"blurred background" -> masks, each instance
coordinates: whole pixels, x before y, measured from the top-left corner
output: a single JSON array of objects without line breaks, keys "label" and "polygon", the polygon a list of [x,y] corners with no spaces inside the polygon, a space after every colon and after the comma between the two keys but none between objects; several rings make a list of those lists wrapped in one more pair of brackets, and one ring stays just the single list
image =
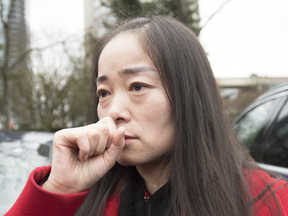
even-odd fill
[{"label": "blurred background", "polygon": [[250,102],[264,91],[282,82],[288,81],[288,15],[287,10],[288,4],[287,0],[276,0],[272,2],[267,0],[147,0],[41,0],[1,0],[0,45],[0,66],[1,70],[0,83],[0,130],[20,130],[49,131],[53,132],[62,128],[79,126],[87,123],[87,107],[89,100],[91,65],[91,53],[98,39],[116,22],[122,19],[139,16],[147,16],[161,14],[170,15],[183,22],[195,32],[206,51],[216,78],[226,103],[231,120]]},{"label": "blurred background", "polygon": [[52,143],[53,133],[61,128],[81,126],[88,123],[90,114],[87,109],[90,97],[92,51],[99,38],[113,26],[116,22],[127,18],[162,14],[171,16],[186,24],[197,36],[205,49],[225,103],[226,109],[231,122],[253,100],[267,90],[281,83],[288,81],[288,0],[282,0],[163,0],[12,0],[0,0],[0,155],[1,159],[0,168],[0,214],[6,212],[15,201],[26,181],[29,174],[34,167],[50,164],[49,147]]}]

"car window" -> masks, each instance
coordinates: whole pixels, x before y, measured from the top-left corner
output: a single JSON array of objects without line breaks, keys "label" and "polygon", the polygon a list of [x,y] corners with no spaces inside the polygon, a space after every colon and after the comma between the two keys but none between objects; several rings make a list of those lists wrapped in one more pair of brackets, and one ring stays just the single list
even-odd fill
[{"label": "car window", "polygon": [[265,143],[265,148],[263,154],[261,158],[261,161],[268,164],[279,166],[288,167],[288,101],[286,101],[286,103],[280,113],[275,124],[267,141],[267,143]]},{"label": "car window", "polygon": [[238,139],[243,145],[246,150],[249,151],[257,135],[262,128],[272,107],[272,106],[275,102],[275,98],[274,100],[269,101],[262,104],[251,110],[242,117],[234,126],[234,131]]}]

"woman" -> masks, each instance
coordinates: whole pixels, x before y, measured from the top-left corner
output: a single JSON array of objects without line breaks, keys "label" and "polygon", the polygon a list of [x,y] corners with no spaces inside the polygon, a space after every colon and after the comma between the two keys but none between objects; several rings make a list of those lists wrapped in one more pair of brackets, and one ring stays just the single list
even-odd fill
[{"label": "woman", "polygon": [[95,95],[95,123],[84,127],[61,130],[55,134],[53,144],[53,159],[51,173],[49,167],[39,168],[33,171],[23,192],[7,215],[20,214],[25,210],[25,215],[105,215],[240,215],[288,215],[288,189],[287,182],[272,178],[258,167],[256,163],[243,150],[235,138],[228,122],[214,77],[205,53],[197,39],[189,29],[177,21],[168,17],[159,16],[151,18],[138,18],[122,25],[101,39],[95,50],[94,63],[93,91]]}]

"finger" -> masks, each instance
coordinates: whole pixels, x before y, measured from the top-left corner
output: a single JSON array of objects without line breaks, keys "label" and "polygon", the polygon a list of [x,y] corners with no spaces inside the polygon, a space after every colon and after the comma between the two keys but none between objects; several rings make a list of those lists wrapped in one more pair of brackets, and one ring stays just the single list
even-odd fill
[{"label": "finger", "polygon": [[112,118],[107,116],[108,117],[103,118],[98,122],[107,126],[109,130],[108,140],[107,141],[107,146],[105,147],[109,148],[112,142],[113,136],[114,135],[116,131],[116,127],[115,123]]},{"label": "finger", "polygon": [[[93,134],[91,140],[89,137],[90,142],[90,146],[93,151],[90,150],[92,156],[93,155],[98,155],[103,153],[104,152],[107,145],[107,143],[109,135],[109,129],[106,125],[102,124],[98,124],[97,129],[98,135],[96,138],[98,139],[94,139],[93,136]],[[92,130],[92,134],[94,132],[95,130]]]},{"label": "finger", "polygon": [[85,132],[87,135],[90,147],[89,153],[88,154],[88,158],[93,155],[97,148],[101,134],[101,131],[98,129],[90,127],[85,127]]},{"label": "finger", "polygon": [[79,149],[79,151],[78,158],[81,160],[79,161],[85,162],[87,161],[90,150],[90,145],[89,140],[87,136],[86,132],[82,131],[79,130],[78,134],[76,136],[76,142]]},{"label": "finger", "polygon": [[117,129],[113,137],[112,143],[116,146],[120,146],[123,145],[122,149],[124,147],[125,143],[124,135],[125,133],[125,128],[123,127],[121,127]]},{"label": "finger", "polygon": [[89,125],[82,128],[86,131],[89,140],[90,146],[90,151],[88,157],[92,156],[93,155],[98,155],[103,153],[107,145],[108,139],[110,135],[109,127],[105,124],[98,122],[99,123]]},{"label": "finger", "polygon": [[110,147],[104,153],[103,158],[105,162],[110,168],[114,165],[122,151],[125,145],[125,138],[124,140],[125,128],[123,127],[121,127],[117,129],[113,137],[112,143]]},{"label": "finger", "polygon": [[64,149],[71,148],[79,149],[78,157],[80,161],[84,162],[87,160],[90,149],[90,146],[88,138],[86,132],[82,130],[76,129],[64,129],[66,130],[62,130],[55,133],[53,141],[53,149],[56,155],[57,154],[62,154]]}]

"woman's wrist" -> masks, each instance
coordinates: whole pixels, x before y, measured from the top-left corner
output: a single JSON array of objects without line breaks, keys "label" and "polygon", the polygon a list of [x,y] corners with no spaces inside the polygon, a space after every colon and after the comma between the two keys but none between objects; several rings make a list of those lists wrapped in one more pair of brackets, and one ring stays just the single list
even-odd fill
[{"label": "woman's wrist", "polygon": [[78,191],[74,188],[70,187],[66,185],[61,185],[53,183],[51,182],[53,181],[48,179],[42,186],[43,189],[50,192],[55,193],[68,194],[72,194],[79,193],[82,191]]}]

